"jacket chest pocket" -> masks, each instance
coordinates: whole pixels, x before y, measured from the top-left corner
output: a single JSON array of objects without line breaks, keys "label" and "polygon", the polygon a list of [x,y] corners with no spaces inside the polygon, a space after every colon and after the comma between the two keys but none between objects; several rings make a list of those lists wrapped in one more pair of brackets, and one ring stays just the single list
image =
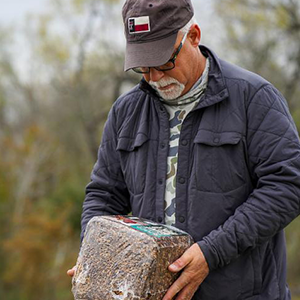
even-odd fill
[{"label": "jacket chest pocket", "polygon": [[119,153],[121,167],[125,181],[130,192],[135,195],[143,193],[145,187],[146,173],[147,164],[148,156],[148,147],[147,143],[149,140],[149,138],[143,134],[137,134],[136,138],[123,137],[119,137],[117,145],[117,150]]},{"label": "jacket chest pocket", "polygon": [[229,192],[239,188],[245,184],[245,172],[246,166],[243,143],[242,137],[241,133],[233,132],[214,133],[209,131],[199,130],[194,140],[194,162],[193,166],[194,170],[192,171],[195,175],[197,189],[201,191],[219,193]]}]

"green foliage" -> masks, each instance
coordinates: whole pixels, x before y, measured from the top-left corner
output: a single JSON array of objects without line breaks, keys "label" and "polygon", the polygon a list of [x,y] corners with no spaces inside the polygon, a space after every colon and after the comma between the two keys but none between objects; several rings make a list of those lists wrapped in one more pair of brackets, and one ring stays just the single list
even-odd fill
[{"label": "green foliage", "polygon": [[298,129],[298,132],[300,132],[300,107],[297,107],[293,112],[292,114],[295,122]]},{"label": "green foliage", "polygon": [[288,277],[292,288],[299,288],[300,270],[300,263],[299,265],[300,257],[299,245],[300,237],[300,233],[299,229],[300,223],[300,218],[298,218],[288,226],[287,231],[287,243],[289,247],[288,248]]}]

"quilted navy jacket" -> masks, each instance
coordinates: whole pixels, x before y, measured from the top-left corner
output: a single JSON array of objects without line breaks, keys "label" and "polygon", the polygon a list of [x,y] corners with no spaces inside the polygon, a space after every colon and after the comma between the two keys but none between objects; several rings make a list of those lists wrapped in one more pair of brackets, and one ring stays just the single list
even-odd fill
[{"label": "quilted navy jacket", "polygon": [[[190,233],[201,248],[209,265],[210,273],[194,296],[193,300],[255,300],[279,300],[291,299],[286,283],[286,254],[283,228],[299,215],[300,193],[300,145],[297,131],[284,98],[271,84],[257,75],[221,60],[208,48],[200,46],[202,53],[209,57],[211,65],[206,93],[198,105],[184,120],[179,141],[176,201],[176,226]],[[169,138],[169,120],[167,111],[148,84],[142,80],[140,84],[117,100],[111,110],[105,127],[97,161],[92,172],[91,181],[87,186],[82,218],[82,235],[89,220],[95,215],[116,214],[126,214],[132,211],[133,215],[164,223],[164,200]]]}]

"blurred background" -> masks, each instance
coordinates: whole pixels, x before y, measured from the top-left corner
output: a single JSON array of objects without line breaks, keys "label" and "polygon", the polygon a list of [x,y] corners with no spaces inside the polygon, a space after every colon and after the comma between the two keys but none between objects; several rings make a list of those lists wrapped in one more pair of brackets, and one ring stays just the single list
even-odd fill
[{"label": "blurred background", "polygon": [[[0,16],[0,300],[72,300],[71,283],[65,271],[75,264],[79,248],[80,218],[84,189],[95,161],[103,127],[109,109],[118,96],[129,89],[139,81],[139,75],[123,72],[123,63],[125,42],[122,25],[121,10],[124,0],[1,0]],[[194,0],[196,16],[202,30],[202,43],[212,48],[220,57],[260,74],[273,83],[285,95],[295,122],[300,130],[300,2],[296,0]],[[287,227],[288,261],[288,279],[295,299],[300,299],[300,217]]]}]

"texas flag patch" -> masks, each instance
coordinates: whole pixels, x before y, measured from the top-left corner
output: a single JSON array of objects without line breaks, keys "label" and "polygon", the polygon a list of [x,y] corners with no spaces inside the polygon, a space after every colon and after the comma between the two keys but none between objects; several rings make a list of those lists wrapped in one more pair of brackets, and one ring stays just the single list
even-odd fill
[{"label": "texas flag patch", "polygon": [[129,33],[132,34],[148,32],[150,32],[150,21],[149,16],[142,16],[144,17],[129,18],[128,21],[128,25]]}]

